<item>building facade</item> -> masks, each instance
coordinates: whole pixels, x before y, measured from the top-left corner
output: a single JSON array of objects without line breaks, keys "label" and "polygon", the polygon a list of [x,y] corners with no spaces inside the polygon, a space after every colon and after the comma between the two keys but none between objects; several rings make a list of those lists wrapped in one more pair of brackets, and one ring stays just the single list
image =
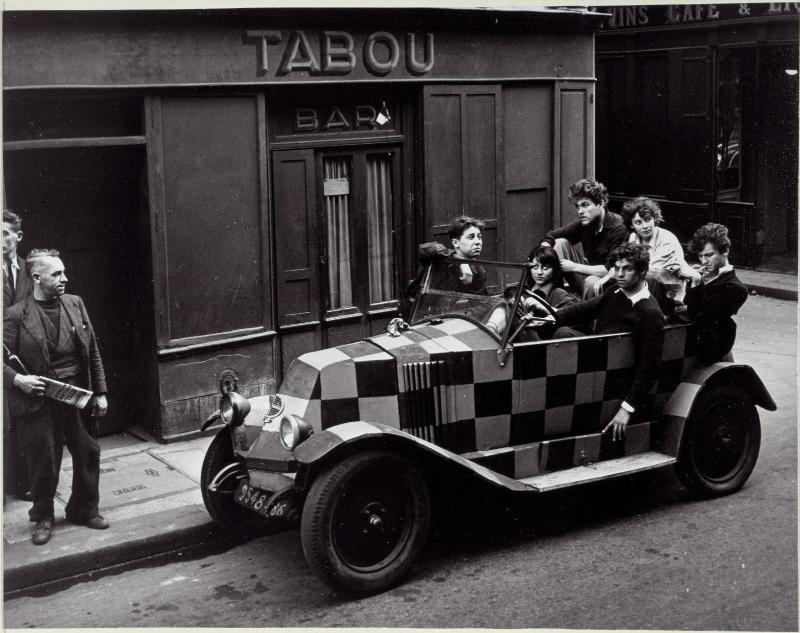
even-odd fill
[{"label": "building facade", "polygon": [[597,174],[611,189],[615,205],[632,196],[647,195],[660,201],[669,227],[685,242],[697,226],[709,221],[722,222],[732,229],[734,263],[754,267],[770,259],[781,262],[790,271],[796,270],[797,247],[798,149],[798,35],[800,3],[743,3],[735,4],[648,5],[603,8],[610,15],[597,37]]},{"label": "building facade", "polygon": [[546,229],[573,216],[565,192],[567,184],[592,172],[594,161],[594,33],[602,17],[584,10],[271,10],[164,12],[16,12],[3,15],[4,203],[24,216],[25,247],[54,247],[63,252],[72,291],[85,297],[110,374],[110,411],[104,432],[138,424],[166,441],[192,435],[216,404],[219,375],[234,368],[245,396],[274,392],[288,363],[303,352],[377,334],[399,312],[402,287],[414,274],[416,244],[443,237],[449,217],[466,212],[486,220],[484,257],[521,261]]}]

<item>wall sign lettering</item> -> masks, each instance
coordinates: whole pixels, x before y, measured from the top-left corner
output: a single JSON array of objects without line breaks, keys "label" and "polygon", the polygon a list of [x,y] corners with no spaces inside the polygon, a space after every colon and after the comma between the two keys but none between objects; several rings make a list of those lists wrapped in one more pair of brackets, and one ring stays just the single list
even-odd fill
[{"label": "wall sign lettering", "polygon": [[322,31],[314,38],[302,30],[283,31],[279,30],[246,30],[245,43],[256,45],[258,74],[262,76],[270,74],[281,76],[301,72],[314,76],[348,75],[360,64],[371,74],[380,77],[389,75],[402,63],[410,74],[421,76],[429,72],[434,66],[434,35],[428,32],[418,39],[416,33],[406,33],[404,37],[399,38],[387,31],[372,32],[360,42],[347,31]]},{"label": "wall sign lettering", "polygon": [[604,26],[608,29],[615,29],[637,27],[655,27],[688,24],[706,23],[756,17],[769,17],[800,13],[800,3],[748,3],[726,4],[682,4],[660,5],[634,5],[602,8],[612,14]]}]

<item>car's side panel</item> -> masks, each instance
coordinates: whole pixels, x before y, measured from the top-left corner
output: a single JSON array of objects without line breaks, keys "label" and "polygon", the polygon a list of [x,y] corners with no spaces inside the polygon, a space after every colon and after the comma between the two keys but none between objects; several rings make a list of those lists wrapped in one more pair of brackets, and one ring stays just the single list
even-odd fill
[{"label": "car's side panel", "polygon": [[294,455],[298,463],[304,467],[320,461],[346,445],[356,449],[359,443],[368,441],[379,436],[396,440],[401,445],[405,444],[407,450],[421,450],[437,456],[472,472],[488,482],[516,491],[534,491],[531,487],[484,467],[423,439],[412,436],[397,429],[380,424],[361,421],[356,421],[332,427],[320,434],[315,434],[295,450]]}]

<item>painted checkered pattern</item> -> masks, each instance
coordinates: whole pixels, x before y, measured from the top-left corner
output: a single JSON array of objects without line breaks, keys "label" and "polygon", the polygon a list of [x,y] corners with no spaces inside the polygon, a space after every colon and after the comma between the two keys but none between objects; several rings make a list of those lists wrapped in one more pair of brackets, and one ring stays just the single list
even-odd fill
[{"label": "painted checkered pattern", "polygon": [[300,415],[319,430],[358,420],[374,422],[404,431],[483,464],[508,477],[518,478],[655,449],[676,448],[681,426],[651,425],[694,363],[694,334],[688,326],[671,326],[665,329],[661,377],[636,417],[644,422],[630,424],[624,443],[599,433],[619,408],[632,379],[634,352],[631,335],[608,335],[517,344],[502,368],[498,363],[497,340],[475,324],[463,319],[446,319],[441,322],[421,324],[396,336],[382,335],[363,341],[303,355],[292,365],[281,388],[287,411]]}]

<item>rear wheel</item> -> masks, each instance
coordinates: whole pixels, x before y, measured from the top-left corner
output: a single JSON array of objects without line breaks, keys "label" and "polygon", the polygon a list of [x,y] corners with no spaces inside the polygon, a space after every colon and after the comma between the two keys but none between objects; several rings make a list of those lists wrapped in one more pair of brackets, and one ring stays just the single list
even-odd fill
[{"label": "rear wheel", "polygon": [[369,451],[351,455],[318,476],[312,485],[305,502],[301,525],[301,537],[304,553],[310,567],[333,588],[360,594],[376,593],[389,588],[408,572],[424,547],[430,525],[430,496],[428,487],[419,470],[406,459],[384,451]]},{"label": "rear wheel", "polygon": [[[203,500],[208,512],[214,521],[229,531],[244,534],[253,534],[265,531],[271,525],[269,521],[235,502],[234,497],[239,483],[246,475],[244,467],[239,464],[234,454],[229,427],[225,427],[219,431],[209,446],[204,458],[201,471],[201,488]],[[219,478],[216,490],[210,490],[209,485],[220,472],[227,467],[225,476]]]},{"label": "rear wheel", "polygon": [[709,390],[701,395],[687,423],[676,469],[683,484],[696,495],[708,497],[729,494],[741,488],[751,473],[756,463],[760,447],[760,424],[756,407],[747,395],[734,386],[727,385]]}]

